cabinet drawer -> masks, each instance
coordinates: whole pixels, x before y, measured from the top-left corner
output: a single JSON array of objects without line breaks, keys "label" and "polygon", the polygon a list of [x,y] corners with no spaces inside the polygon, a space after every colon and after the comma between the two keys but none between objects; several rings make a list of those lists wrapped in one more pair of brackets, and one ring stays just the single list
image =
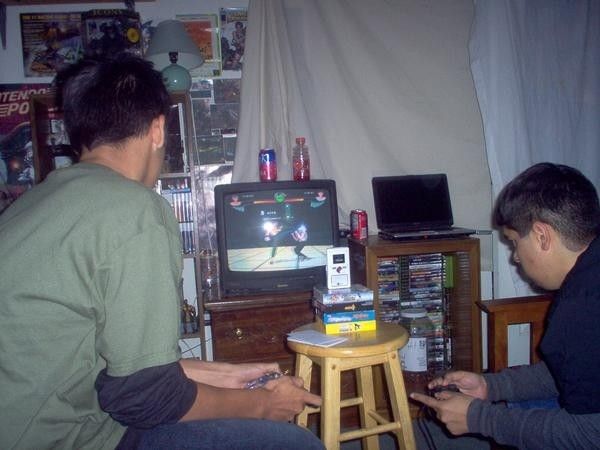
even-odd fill
[{"label": "cabinet drawer", "polygon": [[285,337],[290,331],[299,326],[313,321],[313,312],[309,301],[301,304],[287,305],[229,311],[211,312],[211,318],[213,342],[213,352],[215,361],[243,362],[284,360],[293,358],[293,353],[285,346]]}]

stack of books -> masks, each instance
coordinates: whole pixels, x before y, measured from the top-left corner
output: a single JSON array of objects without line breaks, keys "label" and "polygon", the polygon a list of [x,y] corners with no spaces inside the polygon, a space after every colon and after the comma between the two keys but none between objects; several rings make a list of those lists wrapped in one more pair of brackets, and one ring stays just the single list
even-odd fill
[{"label": "stack of books", "polygon": [[333,289],[319,286],[313,287],[313,305],[315,309],[316,320],[321,330],[327,334],[333,334],[362,331],[371,331],[376,329],[376,316],[373,301],[373,291],[359,284],[354,284],[349,288]]}]

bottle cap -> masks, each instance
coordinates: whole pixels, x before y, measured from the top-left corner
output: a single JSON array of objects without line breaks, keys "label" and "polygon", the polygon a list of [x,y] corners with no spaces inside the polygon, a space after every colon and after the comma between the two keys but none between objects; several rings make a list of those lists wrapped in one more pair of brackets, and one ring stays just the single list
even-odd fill
[{"label": "bottle cap", "polygon": [[401,310],[401,315],[402,317],[411,318],[420,318],[425,317],[427,316],[427,312],[425,308],[411,308],[409,309],[405,309]]},{"label": "bottle cap", "polygon": [[297,137],[296,139],[296,143],[300,145],[304,145],[305,143],[305,138],[303,137]]}]

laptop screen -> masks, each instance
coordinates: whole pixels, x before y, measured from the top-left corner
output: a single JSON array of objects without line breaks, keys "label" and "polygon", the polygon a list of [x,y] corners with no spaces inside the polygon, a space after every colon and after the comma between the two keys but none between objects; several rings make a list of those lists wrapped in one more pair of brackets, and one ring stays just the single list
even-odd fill
[{"label": "laptop screen", "polygon": [[373,177],[372,184],[377,224],[379,230],[397,232],[406,231],[450,228],[453,223],[452,211],[446,174],[427,174],[423,175],[417,175]]}]

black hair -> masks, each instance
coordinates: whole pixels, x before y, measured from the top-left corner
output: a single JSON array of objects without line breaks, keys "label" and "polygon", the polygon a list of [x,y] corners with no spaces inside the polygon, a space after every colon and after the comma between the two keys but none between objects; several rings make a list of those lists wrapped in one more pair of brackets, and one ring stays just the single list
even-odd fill
[{"label": "black hair", "polygon": [[520,174],[504,187],[497,200],[494,212],[494,221],[498,226],[513,229],[522,237],[529,233],[534,222],[539,221],[550,225],[559,233],[568,249],[577,250],[590,243],[600,230],[600,206],[597,192],[593,184],[579,171],[569,166],[545,162],[533,165]]},{"label": "black hair", "polygon": [[91,151],[99,145],[107,145],[119,146],[127,139],[141,136],[147,132],[153,120],[162,115],[168,117],[171,102],[160,72],[153,69],[152,63],[127,53],[123,53],[114,57],[103,57],[83,60],[69,67],[57,75],[58,101],[63,108],[65,125],[71,144],[75,151],[80,152],[85,148]]}]

